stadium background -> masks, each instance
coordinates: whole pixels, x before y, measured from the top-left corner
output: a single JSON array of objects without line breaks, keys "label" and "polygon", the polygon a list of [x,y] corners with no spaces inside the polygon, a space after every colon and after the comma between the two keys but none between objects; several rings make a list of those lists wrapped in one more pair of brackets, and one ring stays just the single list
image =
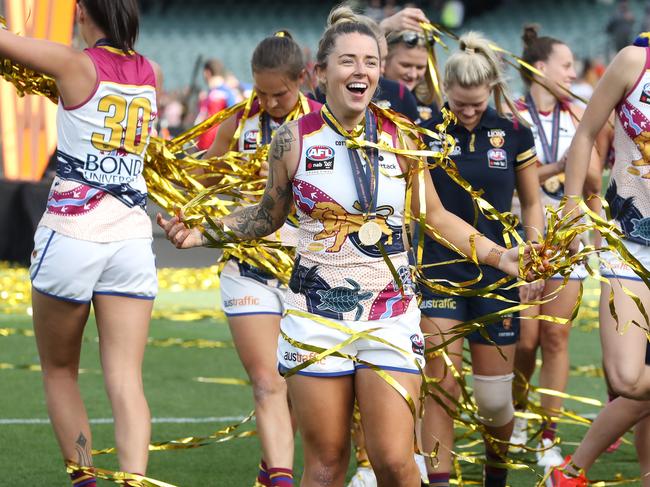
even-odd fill
[{"label": "stadium background", "polygon": [[[247,416],[253,404],[223,317],[216,307],[218,288],[213,269],[204,268],[217,259],[213,251],[176,252],[166,241],[156,241],[159,266],[192,267],[188,270],[161,270],[161,291],[151,329],[152,343],[147,352],[144,379],[154,418],[153,441],[195,436],[204,437]],[[158,62],[164,71],[166,96],[186,97],[193,82],[202,89],[200,74],[195,76],[196,60],[217,57],[241,82],[250,83],[249,58],[258,41],[278,29],[289,29],[298,41],[314,53],[328,13],[335,2],[223,0],[143,1],[143,16],[138,50]],[[29,314],[26,272],[18,266],[1,264],[0,273],[0,486],[27,483],[57,486],[66,484],[56,443],[45,418],[46,414]],[[586,0],[507,1],[476,1],[465,2],[465,23],[456,31],[480,30],[500,46],[516,53],[521,52],[520,34],[523,23],[540,23],[544,33],[565,40],[578,56],[607,60],[612,51],[604,28],[615,5]],[[52,141],[43,137],[52,123],[41,103],[28,96],[18,114],[33,131],[6,128],[7,98],[0,98],[3,165],[0,174],[0,260],[24,261],[30,250],[31,233],[42,211],[49,177],[39,182],[50,154],[47,150],[20,151],[17,157],[19,173],[7,171],[6,146],[37,137],[36,146],[50,148]],[[252,484],[258,457],[255,440],[244,438],[215,443],[229,437],[228,433],[206,441],[206,446],[185,451],[152,452],[149,475],[179,486],[242,486]],[[572,369],[569,391],[572,395],[605,400],[595,315],[596,283],[589,282],[583,309],[571,339]],[[81,384],[94,426],[94,447],[103,448],[113,445],[110,412],[101,381],[94,323],[89,323],[82,360]],[[593,479],[612,479],[639,475],[633,450],[628,440],[619,451],[600,460],[592,472]],[[59,26],[57,16],[70,17],[64,6],[67,0],[22,0],[25,25]],[[514,486],[535,485],[536,479],[533,455],[527,454],[516,457],[531,468],[512,473],[510,483]],[[574,420],[562,426],[563,443],[568,451],[584,435],[585,427]],[[569,400],[567,408],[592,418],[599,408],[594,401]],[[457,452],[470,458],[482,450],[475,437],[467,436],[459,441]],[[472,485],[479,477],[479,469],[470,462],[462,462],[464,485]],[[439,1],[420,5],[432,20],[439,20]],[[97,466],[117,468],[114,455],[97,457]],[[644,17],[644,2],[630,2],[639,22]],[[514,91],[521,89],[517,74],[509,72]],[[4,13],[10,0],[0,1],[0,13]],[[298,453],[296,469],[300,472],[301,459]],[[6,97],[8,84],[0,81]],[[253,429],[254,423],[242,428]]]}]

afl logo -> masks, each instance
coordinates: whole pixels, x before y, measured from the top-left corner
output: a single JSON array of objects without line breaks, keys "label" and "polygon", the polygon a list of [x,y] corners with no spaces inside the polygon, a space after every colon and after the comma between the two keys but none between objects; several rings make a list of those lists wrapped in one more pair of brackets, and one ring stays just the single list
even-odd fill
[{"label": "afl logo", "polygon": [[333,170],[334,159],[335,151],[331,147],[323,145],[316,145],[308,148],[306,152],[306,171],[329,170]]},{"label": "afl logo", "polygon": [[255,150],[257,147],[257,142],[258,130],[250,130],[245,132],[244,137],[244,150]]},{"label": "afl logo", "polygon": [[489,167],[495,169],[507,169],[507,155],[506,151],[500,148],[494,148],[489,150],[488,150],[487,154]]},{"label": "afl logo", "polygon": [[643,87],[643,89],[640,98],[640,102],[647,104],[650,104],[650,83],[646,83]]},{"label": "afl logo", "polygon": [[420,355],[424,355],[424,341],[421,335],[417,334],[410,335],[410,339],[412,343],[412,351],[417,354]]}]

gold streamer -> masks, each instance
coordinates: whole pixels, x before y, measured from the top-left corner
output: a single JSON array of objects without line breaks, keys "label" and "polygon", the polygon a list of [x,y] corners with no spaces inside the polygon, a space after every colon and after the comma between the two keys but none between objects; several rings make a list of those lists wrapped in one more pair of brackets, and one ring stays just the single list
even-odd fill
[{"label": "gold streamer", "polygon": [[223,385],[227,385],[248,386],[252,383],[248,380],[235,378],[219,377],[209,378],[211,377],[198,377],[193,380],[201,383],[218,384]]},{"label": "gold streamer", "polygon": [[[22,97],[28,94],[40,95],[45,97],[54,103],[58,103],[58,91],[54,79],[48,76],[39,73],[13,61],[8,59],[0,58],[0,76],[10,83],[14,86],[18,95]],[[6,21],[4,17],[0,16],[0,28],[6,28]]]},{"label": "gold streamer", "polygon": [[[211,123],[228,117],[222,112],[202,126],[168,144],[157,139],[153,140],[147,155],[149,164],[146,174],[153,198],[169,211],[179,206],[186,209],[190,223],[209,217],[217,218],[228,213],[236,204],[215,197],[233,197],[237,200],[250,202],[261,193],[261,180],[255,171],[244,165],[245,160],[232,153],[218,160],[202,161],[188,155],[179,160],[175,155],[183,146]],[[622,257],[647,284],[648,272],[626,250],[620,240],[622,236],[614,225],[594,214],[581,202],[580,209],[589,216],[589,223],[578,223],[580,217],[567,215],[560,218],[561,208],[549,216],[548,233],[539,252],[533,252],[533,259],[522,268],[524,273],[530,270],[541,279],[559,272],[566,277],[574,264],[597,251],[612,250]],[[501,215],[481,198],[481,192],[475,190],[458,176],[457,170],[448,156],[453,144],[441,129],[441,135],[407,124],[390,112],[383,111],[382,115],[394,121],[406,135],[400,134],[400,140],[411,139],[419,150],[392,149],[387,147],[378,147],[411,158],[430,158],[447,171],[451,178],[468,191],[477,203],[477,209],[488,218],[502,222],[504,228],[504,239],[509,247],[512,238],[520,244],[520,239],[514,231],[515,219],[507,214]],[[282,265],[292,266],[291,259],[278,244],[266,241],[247,244],[230,242],[223,245],[235,256],[286,279],[287,271]],[[586,248],[575,256],[569,255],[568,244],[579,234],[589,230],[600,230],[609,245],[600,249]],[[219,187],[205,189],[191,171],[195,168],[210,168],[212,163],[221,163],[222,167],[207,173],[207,176],[223,176]],[[494,297],[489,293],[497,287],[466,291],[461,289],[466,283],[448,283],[444,286],[423,281],[433,289],[464,295],[483,295]],[[433,153],[418,143],[420,134],[427,134],[443,140],[444,153]],[[162,449],[192,448],[200,445],[202,439],[194,437],[160,445]],[[481,329],[486,324],[477,319],[477,323],[461,324],[456,331],[456,339],[474,329]],[[476,414],[470,398],[464,394],[459,410]],[[643,314],[648,331],[648,318],[640,299],[624,289]],[[420,201],[424,202],[422,171],[427,168],[418,161]],[[540,262],[547,251],[551,253],[551,264],[544,272]],[[418,220],[420,227],[436,232],[426,226],[425,213],[421,211]],[[319,355],[336,354],[343,347],[337,346],[330,350],[319,350]],[[481,428],[475,423],[462,422],[470,431],[479,432]],[[270,257],[276,258],[278,252],[287,259],[280,258],[280,266],[270,264]],[[370,145],[364,141],[355,140],[349,145],[355,148]],[[405,397],[395,384],[391,384],[401,393],[415,414],[412,399]],[[474,463],[477,459],[467,455],[456,457]],[[622,332],[632,324],[642,327],[641,323],[631,322],[621,326]],[[0,294],[3,301],[23,299]],[[610,294],[610,307],[614,318],[613,294]],[[592,276],[602,281],[607,281],[590,269]],[[527,468],[506,463],[503,468]],[[251,245],[255,246],[258,255],[252,256],[250,252]],[[427,385],[437,387],[437,380],[428,380]],[[516,59],[514,55],[493,45],[502,52]],[[456,380],[463,380],[459,373],[455,371]],[[15,80],[21,76],[12,76],[14,84],[20,89]],[[238,172],[246,173],[246,178],[238,177]],[[231,437],[250,435],[249,431]],[[438,35],[444,30],[430,30]],[[468,261],[475,261],[469,256],[462,256]],[[261,150],[259,160],[265,160]],[[554,391],[537,390],[546,394]],[[618,485],[610,482],[601,485]],[[470,253],[475,256],[475,246]],[[463,391],[468,390],[463,382]],[[609,210],[605,202],[608,219]],[[435,51],[432,60],[435,65]],[[421,256],[421,247],[417,253]],[[445,118],[448,125],[450,118]]]},{"label": "gold streamer", "polygon": [[88,475],[92,475],[98,479],[108,480],[116,483],[133,487],[175,487],[174,485],[140,475],[123,472],[116,472],[105,469],[94,467],[84,467],[69,461],[66,464],[66,469],[69,474],[77,472],[82,472]]},{"label": "gold streamer", "polygon": [[[41,372],[42,370],[40,364],[18,364],[4,363],[0,363],[0,370],[22,370],[34,372]],[[92,373],[98,374],[101,372],[97,370],[88,369],[84,369],[80,368],[77,373],[83,374]]]},{"label": "gold streamer", "polygon": [[[153,443],[149,445],[149,451],[157,451],[180,450],[191,449],[209,445],[221,443],[238,438],[250,437],[256,435],[255,430],[235,433],[239,428],[253,419],[254,415],[254,410],[239,423],[228,426],[217,431],[207,436],[201,437],[186,437],[178,439]],[[111,454],[116,452],[116,448],[113,447],[104,449],[91,451],[93,455]]]}]

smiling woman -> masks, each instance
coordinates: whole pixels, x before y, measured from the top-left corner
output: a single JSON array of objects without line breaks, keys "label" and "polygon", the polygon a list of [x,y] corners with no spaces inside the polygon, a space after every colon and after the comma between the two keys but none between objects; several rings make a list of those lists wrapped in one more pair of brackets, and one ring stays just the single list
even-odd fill
[{"label": "smiling woman", "polygon": [[[404,238],[406,187],[410,183],[418,196],[420,161],[396,155],[401,148],[399,129],[382,110],[370,104],[380,76],[379,44],[371,29],[344,6],[332,11],[317,54],[317,76],[326,96],[327,105],[279,128],[271,144],[267,185],[260,204],[235,211],[218,222],[223,230],[212,232],[217,240],[229,238],[253,239],[268,235],[283,225],[293,200],[299,221],[297,255],[286,298],[277,353],[280,371],[286,375],[292,406],[303,440],[305,464],[302,486],[343,486],[350,450],[350,424],[355,397],[359,405],[369,458],[381,486],[412,487],[420,485],[420,476],[413,457],[414,431],[423,354],[423,336],[419,328],[420,317]],[[507,250],[485,238],[478,237],[474,229],[444,209],[427,173],[423,173],[427,228],[436,230],[468,256],[474,240],[479,261],[493,264],[512,276],[519,274],[518,248]],[[180,215],[169,220],[158,218],[170,240],[180,249],[203,245],[208,241],[199,229],[185,227]],[[348,142],[379,142],[381,149],[348,149]],[[317,361],[310,353],[330,350],[339,347]],[[409,210],[418,215],[420,202],[416,196]]]},{"label": "smiling woman", "polygon": [[[576,77],[573,54],[568,45],[558,39],[538,35],[538,26],[526,25],[522,37],[524,44],[522,57],[526,63],[535,67],[541,75],[522,68],[521,75],[528,88],[527,95],[517,102],[518,111],[532,127],[539,160],[538,176],[540,197],[544,207],[557,208],[564,197],[564,170],[567,153],[583,110],[571,102],[571,96],[568,91]],[[535,319],[526,319],[517,346],[515,365],[520,374],[515,382],[515,394],[517,409],[524,411],[526,407],[529,384],[535,369],[537,350],[541,349],[542,360],[539,387],[564,392],[567,386],[569,373],[568,345],[571,322],[564,324]],[[567,282],[558,274],[550,278],[545,285],[544,295],[558,294],[556,298],[547,303],[527,309],[523,314],[527,316],[551,316],[569,320],[587,274],[585,265],[575,265]],[[537,460],[539,466],[550,467],[559,465],[564,461],[559,445],[554,444],[557,424],[546,422],[538,446]],[[592,149],[589,176],[589,193],[600,193],[601,172],[599,158],[596,151]],[[562,397],[541,395],[541,405],[550,416],[556,415],[562,408]],[[524,445],[527,441],[526,420],[517,418],[511,443]],[[600,201],[596,199],[588,203],[599,213]]]},{"label": "smiling woman", "polygon": [[387,79],[397,81],[405,85],[407,89],[413,93],[418,104],[418,113],[419,121],[426,121],[438,110],[434,100],[434,91],[432,81],[426,74],[428,59],[428,51],[426,45],[426,40],[423,33],[407,30],[389,32],[386,36],[387,54],[384,74]]},{"label": "smiling woman", "polygon": [[[92,302],[101,339],[100,344],[105,383],[115,419],[115,437],[121,471],[145,475],[150,434],[149,410],[144,393],[141,370],[153,302],[158,287],[152,244],[151,223],[145,211],[147,191],[142,173],[144,157],[157,111],[156,98],[157,75],[151,63],[133,50],[139,27],[139,14],[136,0],[78,0],[76,7],[76,20],[80,35],[88,47],[82,52],[61,44],[21,37],[0,29],[0,57],[10,59],[54,78],[60,95],[57,117],[57,170],[44,215],[36,231],[31,267],[33,318],[49,414],[64,459],[75,468],[92,466],[92,442],[90,428],[78,384],[78,371],[83,332]],[[95,486],[95,478],[88,472],[76,470],[71,474],[73,485]]]}]

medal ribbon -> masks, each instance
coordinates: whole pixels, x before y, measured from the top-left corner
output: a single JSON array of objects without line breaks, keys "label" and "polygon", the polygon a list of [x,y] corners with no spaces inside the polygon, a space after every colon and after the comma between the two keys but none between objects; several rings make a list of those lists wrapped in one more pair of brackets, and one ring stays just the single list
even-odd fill
[{"label": "medal ribbon", "polygon": [[532,121],[537,127],[540,140],[544,153],[546,164],[557,162],[559,143],[559,136],[561,109],[560,102],[556,103],[553,112],[552,125],[551,144],[549,144],[538,110],[532,97],[529,92],[525,99]]},{"label": "medal ribbon", "polygon": [[[367,163],[364,168],[358,149],[350,148],[350,142],[362,135],[346,131],[335,118],[325,104],[322,109],[323,118],[330,128],[345,138],[348,144],[348,154],[361,209],[366,213],[366,219],[371,219],[376,210],[379,180],[379,150],[375,147],[365,146],[362,150]],[[365,141],[377,144],[377,122],[374,114],[368,107],[365,114],[364,135]]]},{"label": "medal ribbon", "polygon": [[273,131],[271,127],[271,119],[270,115],[266,112],[261,112],[259,119],[260,125],[260,129],[258,139],[258,143],[265,144],[270,144],[272,139]]}]

